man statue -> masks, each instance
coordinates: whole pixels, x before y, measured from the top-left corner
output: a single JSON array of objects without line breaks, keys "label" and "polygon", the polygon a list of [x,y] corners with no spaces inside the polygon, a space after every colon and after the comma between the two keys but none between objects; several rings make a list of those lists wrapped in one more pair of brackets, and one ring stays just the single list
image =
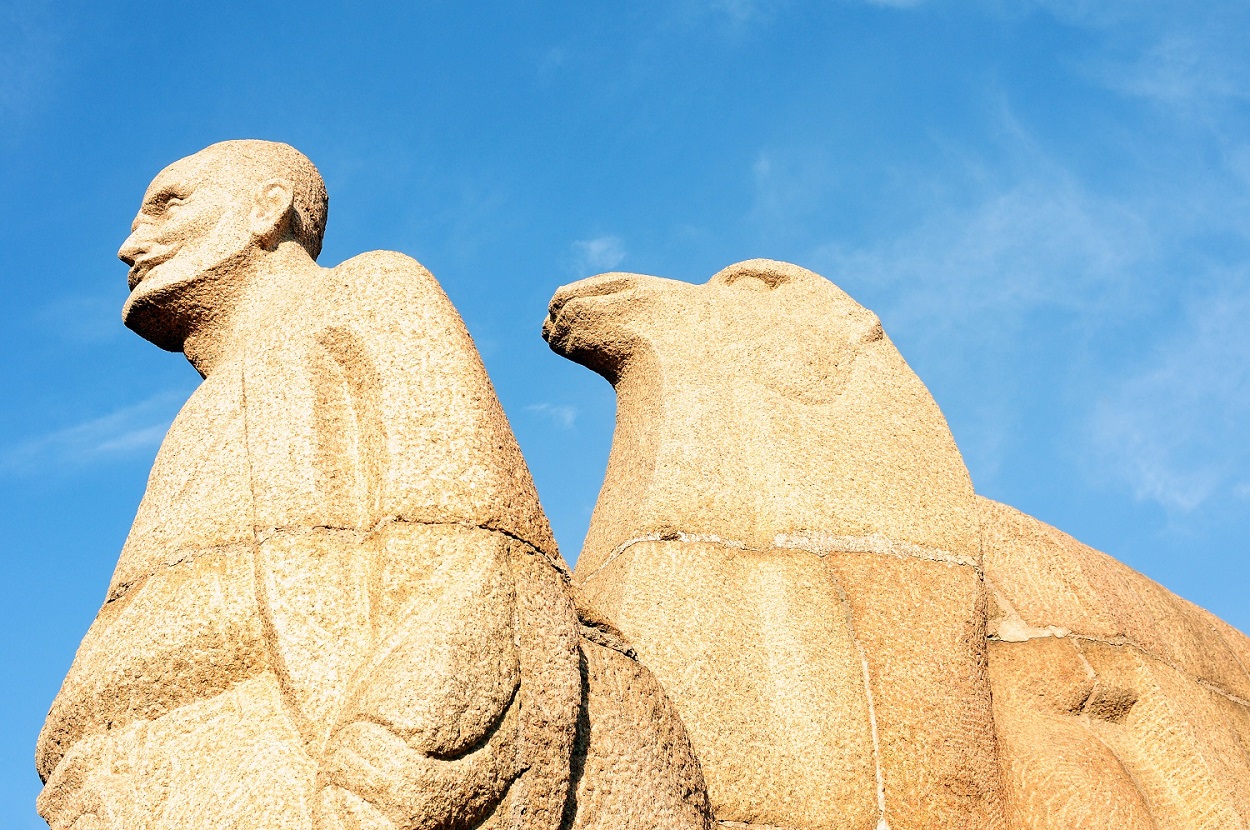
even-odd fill
[{"label": "man statue", "polygon": [[54,830],[260,828],[377,829],[456,828],[711,827],[701,773],[667,697],[612,627],[579,610],[530,476],[468,333],[431,273],[406,255],[373,251],[328,269],[317,265],[328,204],[323,180],[310,161],[288,145],[230,140],[176,162],[154,179],[119,257],[130,266],[125,325],[164,349],[183,352],[205,379],[179,414],[163,443],[99,615],[86,635],[39,738],[36,761],[46,785],[37,806]]}]

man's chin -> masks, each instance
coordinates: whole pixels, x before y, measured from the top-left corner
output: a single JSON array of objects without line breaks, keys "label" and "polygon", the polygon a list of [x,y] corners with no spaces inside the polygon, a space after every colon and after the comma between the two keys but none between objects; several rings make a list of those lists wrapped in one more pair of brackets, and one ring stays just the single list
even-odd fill
[{"label": "man's chin", "polygon": [[[182,351],[189,333],[226,316],[235,300],[247,270],[247,258],[255,252],[250,245],[229,255],[215,258],[179,256],[149,271],[133,289],[123,308],[122,317],[126,326],[154,344],[169,351]],[[213,263],[207,267],[202,264],[206,258]]]},{"label": "man's chin", "polygon": [[186,289],[194,281],[194,277],[180,279],[163,278],[154,272],[147,275],[131,292],[123,306],[122,319],[125,325],[143,338],[168,351],[182,351],[186,335],[184,302],[179,302],[189,293]]}]

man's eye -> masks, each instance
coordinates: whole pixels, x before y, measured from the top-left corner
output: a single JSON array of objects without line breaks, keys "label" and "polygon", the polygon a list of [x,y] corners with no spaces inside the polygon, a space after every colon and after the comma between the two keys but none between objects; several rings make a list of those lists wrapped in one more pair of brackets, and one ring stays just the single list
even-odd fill
[{"label": "man's eye", "polygon": [[162,217],[173,212],[178,207],[185,203],[186,199],[169,192],[165,192],[157,196],[152,200],[150,208],[146,209],[149,214],[158,217]]}]

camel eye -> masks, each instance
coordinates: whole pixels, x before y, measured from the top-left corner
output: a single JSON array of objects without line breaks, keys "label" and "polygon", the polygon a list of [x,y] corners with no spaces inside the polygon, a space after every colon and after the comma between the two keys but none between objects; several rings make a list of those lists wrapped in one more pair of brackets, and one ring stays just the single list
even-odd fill
[{"label": "camel eye", "polygon": [[794,276],[782,268],[772,267],[763,267],[747,262],[732,266],[714,277],[715,280],[738,289],[766,293],[777,289],[794,281]]},{"label": "camel eye", "polygon": [[737,288],[759,292],[765,292],[775,289],[780,283],[770,281],[758,274],[748,274],[733,280],[730,284]]}]

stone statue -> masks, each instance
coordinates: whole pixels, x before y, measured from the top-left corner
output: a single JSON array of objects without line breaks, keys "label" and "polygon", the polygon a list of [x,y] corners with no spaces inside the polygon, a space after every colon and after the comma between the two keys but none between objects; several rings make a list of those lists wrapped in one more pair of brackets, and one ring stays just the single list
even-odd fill
[{"label": "stone statue", "polygon": [[1012,828],[1130,830],[1250,827],[1250,638],[1119,562],[1010,507],[980,499],[986,582],[990,589],[989,652],[995,723],[1013,810]]},{"label": "stone statue", "polygon": [[174,163],[155,178],[119,256],[130,266],[125,325],[164,349],[183,352],[204,378],[169,430],[98,617],[87,634],[38,739],[37,767],[46,784],[37,806],[54,830],[261,828],[416,830],[420,828],[710,828],[702,776],[672,705],[617,631],[574,595],[524,462],[467,331],[433,276],[412,259],[389,251],[363,254],[330,269],[316,265],[328,206],[323,180],[308,159],[285,144],[232,140]]},{"label": "stone statue", "polygon": [[795,265],[756,259],[729,267],[702,286],[624,272],[603,274],[557,290],[542,330],[553,350],[603,375],[618,391],[617,425],[607,473],[573,580],[631,641],[674,699],[701,762],[715,816],[730,826],[915,830],[946,828],[1193,828],[1250,826],[1250,639],[1125,567],[1022,514],[978,497],[939,408],[882,330],[878,319],[825,279]]}]

